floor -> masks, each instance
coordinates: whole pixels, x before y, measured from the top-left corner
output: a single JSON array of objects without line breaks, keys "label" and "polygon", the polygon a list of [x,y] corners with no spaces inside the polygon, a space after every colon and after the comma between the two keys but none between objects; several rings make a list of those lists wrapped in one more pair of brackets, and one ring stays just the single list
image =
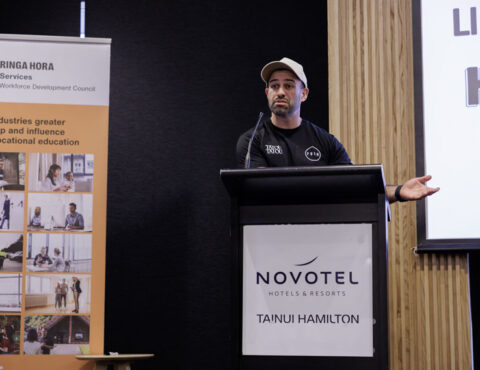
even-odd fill
[{"label": "floor", "polygon": [[[63,313],[71,314],[73,309],[74,309],[74,304],[72,303],[67,303],[67,307],[64,311],[62,306],[62,310],[58,311],[56,310],[54,305],[43,306],[39,307],[25,308],[25,312],[30,314],[34,313],[51,314],[65,314]],[[89,314],[90,312],[90,304],[80,304],[80,308],[79,313],[82,314]]]},{"label": "floor", "polygon": [[54,348],[51,352],[51,354],[82,354],[82,353],[78,344],[55,344]]}]

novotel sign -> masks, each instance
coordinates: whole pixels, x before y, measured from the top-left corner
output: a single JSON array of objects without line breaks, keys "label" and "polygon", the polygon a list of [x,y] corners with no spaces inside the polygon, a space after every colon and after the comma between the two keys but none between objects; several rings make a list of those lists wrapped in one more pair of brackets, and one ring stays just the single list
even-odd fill
[{"label": "novotel sign", "polygon": [[318,284],[355,285],[359,284],[352,271],[311,271],[305,272],[301,271],[297,272],[290,271],[286,272],[282,271],[272,272],[260,272],[256,271],[256,285],[266,285],[275,284],[282,285],[288,282],[296,285],[304,282],[310,285]]}]

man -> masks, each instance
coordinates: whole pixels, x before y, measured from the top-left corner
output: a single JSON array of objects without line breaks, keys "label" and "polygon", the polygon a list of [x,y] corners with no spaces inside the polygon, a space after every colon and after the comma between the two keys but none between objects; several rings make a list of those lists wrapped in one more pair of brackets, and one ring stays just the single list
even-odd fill
[{"label": "man", "polygon": [[52,349],[54,348],[54,341],[51,335],[49,335],[48,330],[44,328],[42,338],[43,338],[41,348],[41,353],[44,354],[50,354]]},{"label": "man", "polygon": [[71,289],[72,289],[75,306],[75,309],[71,311],[73,312],[76,313],[79,313],[79,297],[82,292],[80,285],[80,280],[75,276],[73,277],[72,278],[72,282],[73,281]]},{"label": "man", "polygon": [[8,316],[7,322],[5,325],[5,332],[7,336],[12,342],[13,344],[13,338],[15,331],[15,326],[13,322],[13,318],[12,316]]},{"label": "man", "polygon": [[[279,61],[274,61],[265,65],[261,72],[262,79],[266,84],[265,91],[271,113],[270,118],[261,122],[254,128],[241,135],[237,143],[237,158],[239,166],[246,168],[276,167],[283,166],[313,166],[336,165],[348,165],[352,163],[342,144],[331,134],[310,122],[301,118],[300,113],[301,104],[308,98],[309,90],[306,76],[301,65],[288,58],[283,58]],[[408,180],[405,184],[398,186],[387,186],[386,192],[388,200],[392,203],[396,201],[418,200],[436,192],[440,189],[427,187],[423,183],[431,179],[431,175]]]},{"label": "man", "polygon": [[52,265],[52,261],[48,255],[46,247],[42,247],[40,253],[35,256],[33,264],[39,267],[44,268],[48,267]]},{"label": "man", "polygon": [[70,213],[66,215],[65,228],[68,229],[78,229],[83,230],[84,228],[84,223],[83,216],[79,213],[76,212],[76,204],[74,203],[70,203],[69,206]]},{"label": "man", "polygon": [[2,213],[2,221],[1,219],[0,229],[3,229],[4,222],[7,221],[7,229],[11,228],[10,227],[10,201],[8,197],[9,196],[5,194],[4,199],[4,201]]},{"label": "man", "polygon": [[31,220],[30,225],[30,226],[41,227],[42,222],[41,221],[41,207],[36,206],[34,210],[34,214]]}]

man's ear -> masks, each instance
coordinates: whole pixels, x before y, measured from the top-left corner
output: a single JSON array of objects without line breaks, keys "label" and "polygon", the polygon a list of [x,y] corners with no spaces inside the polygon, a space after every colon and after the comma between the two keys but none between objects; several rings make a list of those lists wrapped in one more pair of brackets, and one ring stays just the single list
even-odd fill
[{"label": "man's ear", "polygon": [[267,86],[265,89],[265,93],[268,97],[268,93],[269,89]]},{"label": "man's ear", "polygon": [[303,102],[307,100],[309,92],[309,89],[308,88],[304,88],[302,91],[301,100],[301,102]]}]

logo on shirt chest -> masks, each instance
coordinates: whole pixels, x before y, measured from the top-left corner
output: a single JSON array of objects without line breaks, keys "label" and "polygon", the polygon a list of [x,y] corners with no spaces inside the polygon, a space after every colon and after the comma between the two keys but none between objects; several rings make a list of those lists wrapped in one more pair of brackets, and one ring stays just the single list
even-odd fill
[{"label": "logo on shirt chest", "polygon": [[265,150],[266,154],[273,155],[271,154],[275,155],[275,154],[279,155],[283,154],[283,151],[280,145],[270,145],[266,144],[265,146]]},{"label": "logo on shirt chest", "polygon": [[308,160],[313,161],[319,161],[321,157],[321,153],[319,149],[313,146],[311,146],[305,150],[305,155]]}]

